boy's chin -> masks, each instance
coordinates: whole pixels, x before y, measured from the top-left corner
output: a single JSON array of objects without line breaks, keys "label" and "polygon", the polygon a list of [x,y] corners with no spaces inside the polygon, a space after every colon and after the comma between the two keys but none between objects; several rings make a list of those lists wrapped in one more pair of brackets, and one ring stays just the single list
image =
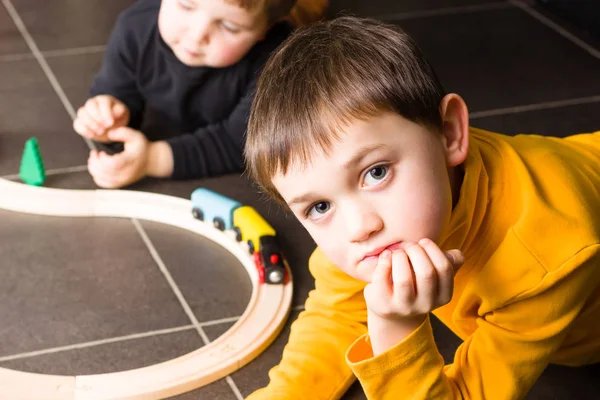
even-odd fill
[{"label": "boy's chin", "polygon": [[370,260],[364,260],[360,262],[355,266],[353,266],[352,271],[349,275],[358,280],[362,281],[366,283],[370,283],[374,272],[376,268],[377,264],[377,260],[372,261]]}]

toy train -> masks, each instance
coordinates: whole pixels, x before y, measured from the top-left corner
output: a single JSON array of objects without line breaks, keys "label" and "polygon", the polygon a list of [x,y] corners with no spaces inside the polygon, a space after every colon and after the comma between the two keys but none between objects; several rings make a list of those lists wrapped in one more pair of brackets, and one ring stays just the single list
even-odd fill
[{"label": "toy train", "polygon": [[255,209],[250,206],[244,205],[234,200],[205,188],[198,188],[191,194],[192,212],[194,218],[207,222],[212,222],[215,227],[222,231],[231,229],[235,232],[236,240],[246,242],[250,253],[253,257],[258,273],[260,283],[279,284],[288,283],[289,275],[284,263],[284,257],[275,236],[275,231],[260,215]]}]

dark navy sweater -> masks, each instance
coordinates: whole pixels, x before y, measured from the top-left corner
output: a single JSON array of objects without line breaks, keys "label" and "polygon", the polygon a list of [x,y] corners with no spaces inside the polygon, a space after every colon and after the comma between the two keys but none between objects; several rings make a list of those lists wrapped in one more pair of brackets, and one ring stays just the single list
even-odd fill
[{"label": "dark navy sweater", "polygon": [[120,15],[111,35],[100,71],[95,78],[90,92],[91,96],[106,94],[114,96],[127,105],[131,115],[129,127],[140,130],[145,110],[156,110],[170,122],[177,136],[151,139],[165,139],[172,149],[174,161],[173,178],[200,178],[243,170],[243,150],[248,117],[258,74],[268,57],[291,32],[291,26],[286,23],[279,23],[273,26],[262,41],[258,42],[238,63],[225,68],[189,67],[179,61],[160,36],[157,24],[160,0],[139,0]]}]

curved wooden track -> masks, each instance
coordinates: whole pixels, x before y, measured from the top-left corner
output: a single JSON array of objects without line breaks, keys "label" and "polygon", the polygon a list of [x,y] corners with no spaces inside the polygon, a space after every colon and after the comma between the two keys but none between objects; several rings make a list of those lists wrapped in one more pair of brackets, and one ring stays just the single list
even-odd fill
[{"label": "curved wooden track", "polygon": [[292,283],[281,285],[258,284],[258,275],[252,259],[243,245],[236,242],[226,233],[218,231],[210,225],[194,219],[191,215],[191,201],[166,195],[120,190],[68,190],[37,187],[0,179],[0,208],[18,212],[46,215],[72,217],[82,216],[135,218],[173,225],[207,237],[230,251],[246,269],[252,281],[253,292],[248,306],[236,324],[215,341],[197,350],[172,360],[142,368],[105,374],[74,376],[56,376],[23,372],[0,368],[0,399],[14,400],[153,399],[160,399],[190,391],[219,379],[240,368],[261,353],[274,339],[280,331],[289,313],[292,295]]}]

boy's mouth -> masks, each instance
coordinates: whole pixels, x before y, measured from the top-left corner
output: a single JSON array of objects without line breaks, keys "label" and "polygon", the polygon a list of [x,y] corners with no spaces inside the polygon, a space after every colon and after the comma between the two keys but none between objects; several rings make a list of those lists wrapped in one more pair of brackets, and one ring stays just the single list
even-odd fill
[{"label": "boy's mouth", "polygon": [[376,248],[374,250],[370,251],[364,255],[361,261],[363,261],[367,260],[371,258],[378,258],[381,253],[385,250],[387,249],[391,251],[393,251],[401,248],[402,246],[402,242],[396,242],[389,245]]},{"label": "boy's mouth", "polygon": [[196,58],[201,56],[202,54],[202,53],[185,48],[184,47],[184,52],[188,54],[190,56]]}]

